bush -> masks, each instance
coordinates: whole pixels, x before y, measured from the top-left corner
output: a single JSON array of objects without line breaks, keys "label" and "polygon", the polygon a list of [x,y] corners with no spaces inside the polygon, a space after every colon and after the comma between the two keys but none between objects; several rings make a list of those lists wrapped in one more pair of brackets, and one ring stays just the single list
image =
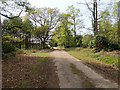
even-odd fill
[{"label": "bush", "polygon": [[81,47],[82,45],[82,40],[83,36],[81,35],[76,35],[75,41],[76,39],[76,45],[77,47]]},{"label": "bush", "polygon": [[2,59],[8,58],[10,56],[8,54],[2,53]]},{"label": "bush", "polygon": [[9,53],[12,55],[9,56],[15,57],[16,55],[16,54],[12,52],[13,53]]},{"label": "bush", "polygon": [[96,49],[97,52],[98,50],[98,52],[102,50],[102,49],[106,50],[108,46],[109,40],[108,38],[103,35],[96,35],[94,45]]},{"label": "bush", "polygon": [[103,35],[98,35],[94,38],[94,42],[92,43],[91,41],[90,46],[91,48],[93,43],[94,45],[93,46],[95,47],[94,51],[97,52],[101,51],[103,48],[106,52],[107,51],[119,50],[120,48],[120,44],[117,42],[110,40],[106,37]]},{"label": "bush", "polygon": [[94,39],[90,41],[88,45],[89,45],[90,48],[94,48],[94,44],[95,40]]},{"label": "bush", "polygon": [[109,39],[108,48],[107,46],[107,51],[119,50],[120,49],[119,45],[120,44],[114,41],[110,40]]},{"label": "bush", "polygon": [[84,36],[82,40],[82,43],[83,47],[87,47],[90,41],[92,40],[93,36],[90,34],[88,34]]},{"label": "bush", "polygon": [[11,53],[2,53],[2,58],[4,59],[12,57],[16,57],[16,54],[13,52],[9,52]]},{"label": "bush", "polygon": [[33,47],[33,49],[41,50],[43,48],[40,46],[35,46],[37,47]]},{"label": "bush", "polygon": [[54,50],[54,48],[52,47],[48,48],[51,50]]},{"label": "bush", "polygon": [[10,53],[8,52],[15,51],[17,49],[14,45],[8,42],[2,42],[2,53]]}]

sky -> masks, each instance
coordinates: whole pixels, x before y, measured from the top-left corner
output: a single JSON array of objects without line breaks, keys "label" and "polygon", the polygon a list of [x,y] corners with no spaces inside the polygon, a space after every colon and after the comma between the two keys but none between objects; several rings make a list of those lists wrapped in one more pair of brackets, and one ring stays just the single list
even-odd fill
[{"label": "sky", "polygon": [[[91,28],[92,27],[91,20],[89,17],[90,15],[90,13],[86,5],[82,4],[77,4],[80,3],[85,3],[85,0],[29,0],[27,1],[30,2],[31,6],[34,7],[39,8],[44,7],[57,8],[61,11],[59,12],[66,12],[66,8],[67,10],[68,6],[75,5],[73,6],[77,8],[81,10],[80,11],[83,16],[79,18],[82,18],[83,20],[83,26],[84,24],[86,28]],[[114,0],[99,0],[101,1],[97,0],[99,5],[98,6],[98,10],[104,10],[109,2]],[[82,29],[81,29],[76,33],[84,35],[88,33],[91,34],[93,34],[93,32],[84,28]],[[89,4],[91,2],[94,0],[86,0]],[[24,16],[25,14],[24,13],[20,16]],[[3,18],[5,17],[0,17]],[[116,0],[118,1],[120,0]]]},{"label": "sky", "polygon": [[[80,2],[81,3],[85,3],[85,0],[28,0],[32,6],[33,7],[39,8],[42,7],[46,7],[57,8],[61,11],[59,12],[66,12],[67,7],[73,5],[77,8],[79,8],[83,16],[81,17],[84,21],[83,20],[84,23],[82,24],[84,24],[86,28],[91,28],[92,27],[91,20],[89,17],[90,12],[89,11],[86,5],[82,4],[77,4]],[[102,9],[106,7],[106,5],[112,0],[101,0],[97,2],[100,4],[101,4],[99,8],[102,10]],[[84,28],[85,29],[80,29],[78,32],[78,34],[80,34],[84,35],[88,33],[88,34],[92,34],[94,33],[90,30],[88,30]],[[88,3],[92,1],[93,0],[86,0]]]}]

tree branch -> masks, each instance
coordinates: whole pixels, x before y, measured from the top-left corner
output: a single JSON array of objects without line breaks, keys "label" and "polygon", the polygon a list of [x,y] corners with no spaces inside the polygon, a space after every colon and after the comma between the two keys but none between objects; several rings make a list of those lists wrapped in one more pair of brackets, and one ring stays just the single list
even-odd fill
[{"label": "tree branch", "polygon": [[86,1],[86,0],[85,1],[85,2],[89,10],[93,13],[93,12]]},{"label": "tree branch", "polygon": [[23,10],[23,8],[17,16],[13,16],[11,17],[7,15],[0,13],[1,15],[9,19],[11,19],[18,18],[21,14]]}]

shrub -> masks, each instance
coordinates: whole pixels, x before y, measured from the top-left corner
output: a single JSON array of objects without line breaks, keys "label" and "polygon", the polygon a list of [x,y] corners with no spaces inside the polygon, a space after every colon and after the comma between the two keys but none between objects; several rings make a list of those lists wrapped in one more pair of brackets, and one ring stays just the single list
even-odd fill
[{"label": "shrub", "polygon": [[41,50],[43,48],[40,46],[35,46],[37,47],[33,47],[33,49]]},{"label": "shrub", "polygon": [[9,56],[15,57],[16,55],[16,54],[12,52],[13,53],[9,53],[12,55]]},{"label": "shrub", "polygon": [[4,59],[12,57],[15,57],[17,55],[13,52],[9,52],[11,53],[2,53],[2,58]]},{"label": "shrub", "polygon": [[90,46],[91,48],[93,43],[94,45],[93,46],[95,47],[94,51],[97,52],[101,51],[103,48],[106,52],[107,51],[119,50],[120,48],[120,44],[117,42],[110,40],[106,37],[103,35],[97,35],[96,37],[95,35],[94,42],[89,44],[91,45]]},{"label": "shrub", "polygon": [[88,34],[84,36],[82,40],[82,43],[83,47],[87,47],[90,41],[92,40],[93,36],[89,34]]},{"label": "shrub", "polygon": [[2,42],[2,53],[7,53],[13,51],[15,51],[17,48],[12,44],[8,42]]},{"label": "shrub", "polygon": [[48,48],[51,50],[54,50],[54,48],[52,47]]},{"label": "shrub", "polygon": [[8,58],[9,56],[9,54],[2,53],[2,59]]},{"label": "shrub", "polygon": [[95,38],[94,47],[95,45],[96,51],[100,52],[98,51],[101,51],[102,49],[106,50],[108,46],[109,40],[108,38],[103,35],[96,35]]},{"label": "shrub", "polygon": [[94,48],[94,44],[95,40],[94,39],[90,41],[88,45],[89,45],[90,48]]},{"label": "shrub", "polygon": [[119,50],[120,49],[119,45],[120,44],[114,41],[110,40],[109,39],[108,48],[107,46],[107,51]]},{"label": "shrub", "polygon": [[75,41],[76,39],[76,45],[77,47],[81,47],[82,45],[82,40],[83,36],[81,35],[76,35]]}]

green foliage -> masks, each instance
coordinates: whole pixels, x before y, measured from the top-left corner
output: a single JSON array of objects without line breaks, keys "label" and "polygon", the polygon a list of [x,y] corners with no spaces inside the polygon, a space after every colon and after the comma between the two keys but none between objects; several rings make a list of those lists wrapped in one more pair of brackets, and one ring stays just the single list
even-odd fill
[{"label": "green foliage", "polygon": [[53,47],[49,47],[50,50],[54,50],[54,48]]},{"label": "green foliage", "polygon": [[95,38],[95,44],[94,42],[95,46],[95,47],[97,51],[95,52],[99,51],[98,52],[102,50],[102,49],[106,50],[108,46],[109,41],[108,43],[109,39],[103,35],[96,35]]},{"label": "green foliage", "polygon": [[83,36],[81,35],[77,35],[75,40],[76,40],[77,45],[76,46],[78,47],[82,46],[82,40]]},{"label": "green foliage", "polygon": [[2,53],[2,59],[8,58],[10,56],[8,54]]},{"label": "green foliage", "polygon": [[105,54],[105,51],[103,50],[99,51],[101,52],[91,54],[91,53],[87,55],[93,58],[96,58],[100,56]]},{"label": "green foliage", "polygon": [[51,54],[46,52],[45,53],[43,52],[39,52],[37,53],[32,53],[33,55],[37,55],[44,58],[49,56]]},{"label": "green foliage", "polygon": [[98,35],[95,37],[94,48],[95,46],[95,51],[98,52],[102,50],[103,49],[107,51],[119,50],[120,48],[120,44],[112,40],[109,40],[107,36],[106,38],[104,35]]},{"label": "green foliage", "polygon": [[47,47],[45,47],[46,45],[46,41],[49,36],[49,28],[46,24],[45,26],[37,27],[35,31],[34,30],[34,35],[41,43],[40,44],[43,49]]},{"label": "green foliage", "polygon": [[[66,48],[65,50],[72,55],[77,58],[86,62],[86,61],[89,62],[93,62],[97,63],[95,62],[100,63],[105,62],[105,63],[113,65],[117,67],[118,67],[118,62],[119,64],[118,60],[118,56],[114,55],[105,54],[107,53],[103,50],[97,53],[92,53],[92,49],[88,48],[80,48],[80,50],[76,50],[75,48]],[[101,61],[103,62],[98,62]]]},{"label": "green foliage", "polygon": [[11,53],[2,53],[2,58],[4,59],[12,57],[16,57],[16,54],[13,52],[9,52]]},{"label": "green foliage", "polygon": [[101,16],[99,28],[99,32],[97,33],[102,34],[110,39],[112,39],[114,41],[118,42],[119,35],[118,34],[119,30],[118,29],[119,24],[118,26],[118,2],[114,1],[113,2],[113,3],[106,8],[101,14]]},{"label": "green foliage", "polygon": [[72,32],[70,28],[71,23],[68,21],[69,16],[66,14],[62,14],[62,19],[60,23],[59,24],[59,25],[53,33],[54,34],[52,38],[52,39],[56,41],[59,46],[64,46],[65,48],[73,46],[74,42],[74,38],[72,34]]},{"label": "green foliage", "polygon": [[16,54],[12,52],[10,53],[12,57],[16,57]]},{"label": "green foliage", "polygon": [[49,45],[52,47],[57,47],[58,46],[56,41],[52,39],[49,41]]},{"label": "green foliage", "polygon": [[90,41],[88,45],[89,45],[90,48],[94,48],[94,44],[95,40],[94,39]]},{"label": "green foliage", "polygon": [[88,55],[89,57],[94,58],[103,62],[114,65],[114,66],[118,66],[118,56],[113,55],[109,55],[104,52],[106,51],[101,50],[103,51],[98,52],[100,53],[90,54]]},{"label": "green foliage", "polygon": [[120,44],[119,43],[115,41],[109,40],[108,47],[107,46],[107,51],[120,50]]},{"label": "green foliage", "polygon": [[97,56],[97,60],[99,60],[109,64],[111,64],[118,67],[118,56],[112,55],[102,55],[98,57]]},{"label": "green foliage", "polygon": [[93,36],[89,34],[88,34],[84,36],[82,40],[83,47],[87,47],[90,41],[92,40]]},{"label": "green foliage", "polygon": [[10,19],[5,19],[2,24],[2,40],[7,41],[14,42],[12,41],[16,42],[20,42],[21,41],[20,36],[21,30],[20,30],[22,27],[22,19],[20,18],[14,18],[16,19],[8,20]]},{"label": "green foliage", "polygon": [[17,49],[14,45],[8,42],[3,42],[2,45],[2,52],[5,53],[10,53],[8,52],[15,51]]},{"label": "green foliage", "polygon": [[41,50],[43,48],[40,46],[35,46],[37,47],[33,47],[33,49]]}]

